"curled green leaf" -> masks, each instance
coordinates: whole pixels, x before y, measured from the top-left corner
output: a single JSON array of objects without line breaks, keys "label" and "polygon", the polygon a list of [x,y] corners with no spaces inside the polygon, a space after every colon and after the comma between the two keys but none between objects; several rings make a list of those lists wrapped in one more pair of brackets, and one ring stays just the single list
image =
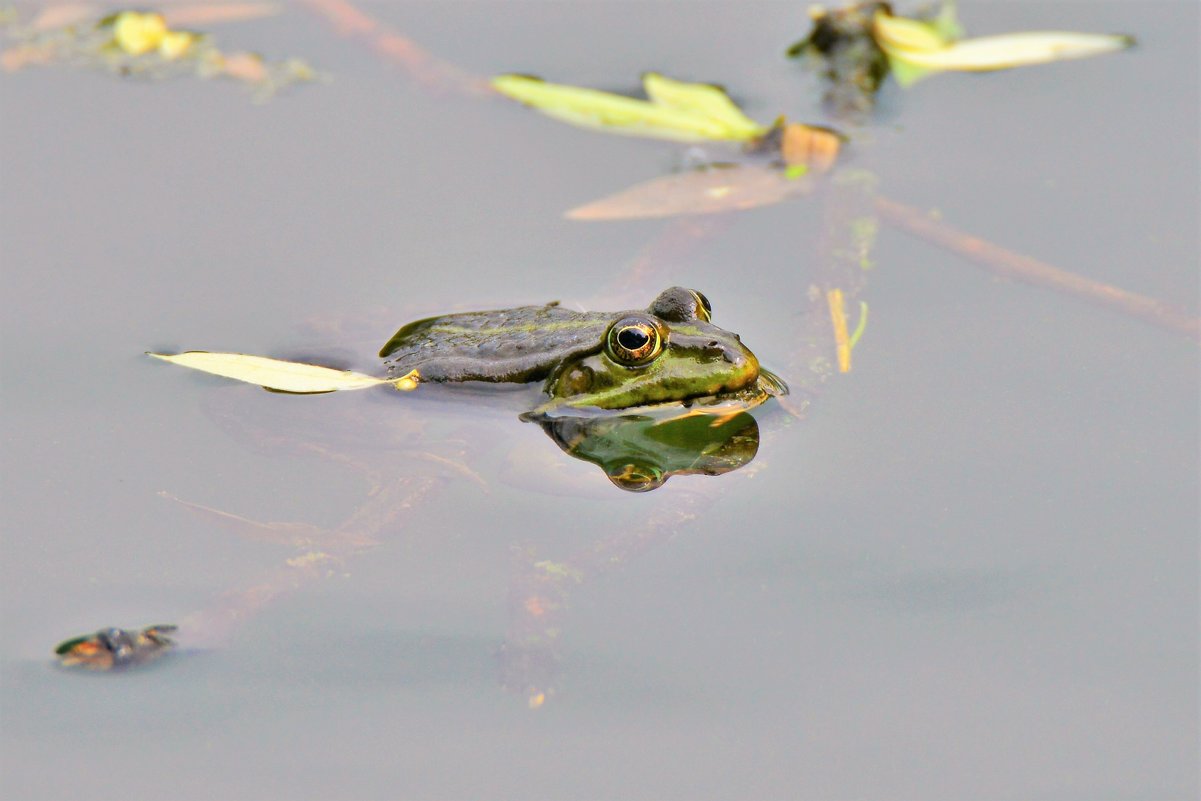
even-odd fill
[{"label": "curled green leaf", "polygon": [[722,88],[709,84],[681,82],[650,71],[643,76],[644,89],[651,102],[659,106],[705,117],[723,124],[735,139],[752,139],[766,133],[766,128],[748,117],[730,98]]},{"label": "curled green leaf", "polygon": [[720,140],[731,141],[749,141],[767,130],[743,115],[721,90],[708,84],[685,84],[653,74],[647,75],[648,93],[654,87],[650,102],[591,89],[551,83],[530,76],[504,75],[492,78],[492,86],[501,94],[524,103],[549,116],[577,126],[619,134],[691,142]]}]

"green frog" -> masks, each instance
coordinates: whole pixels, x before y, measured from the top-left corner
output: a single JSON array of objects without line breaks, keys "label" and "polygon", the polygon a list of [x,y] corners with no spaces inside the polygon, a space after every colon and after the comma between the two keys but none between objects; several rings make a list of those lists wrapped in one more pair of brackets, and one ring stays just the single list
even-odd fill
[{"label": "green frog", "polygon": [[646,310],[611,313],[571,311],[555,303],[502,310],[445,315],[412,322],[401,328],[379,351],[394,375],[415,373],[420,382],[463,382],[524,383],[540,381],[549,400],[523,417],[534,421],[562,412],[577,413],[582,409],[621,410],[666,404],[690,405],[728,399],[747,407],[788,391],[782,381],[761,367],[756,357],[735,334],[711,324],[712,306],[703,293],[676,286],[661,292]]}]

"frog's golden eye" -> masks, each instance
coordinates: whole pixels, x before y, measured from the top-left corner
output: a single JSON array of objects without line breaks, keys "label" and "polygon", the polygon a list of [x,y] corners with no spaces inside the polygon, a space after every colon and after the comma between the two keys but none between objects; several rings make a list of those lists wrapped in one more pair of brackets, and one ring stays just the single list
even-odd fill
[{"label": "frog's golden eye", "polygon": [[696,311],[696,317],[706,322],[710,322],[712,315],[712,307],[710,302],[706,296],[698,291],[692,290],[700,307]]},{"label": "frog's golden eye", "polygon": [[606,337],[605,348],[607,353],[614,361],[626,366],[639,366],[654,360],[662,352],[663,340],[657,327],[650,320],[634,317],[618,320],[610,329]]}]

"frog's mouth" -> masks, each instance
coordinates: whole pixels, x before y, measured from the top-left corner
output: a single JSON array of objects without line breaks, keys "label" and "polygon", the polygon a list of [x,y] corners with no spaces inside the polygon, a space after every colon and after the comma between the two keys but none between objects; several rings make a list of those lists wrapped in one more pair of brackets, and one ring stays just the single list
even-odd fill
[{"label": "frog's mouth", "polygon": [[761,367],[755,383],[768,397],[781,397],[789,394],[789,388],[786,382],[776,374],[766,369]]},{"label": "frog's mouth", "polygon": [[677,404],[689,407],[727,406],[732,407],[742,403],[749,409],[761,404],[770,398],[784,396],[789,392],[787,384],[773,372],[761,368],[749,381],[737,382],[733,387],[724,387],[716,393],[700,395],[673,402]]},{"label": "frog's mouth", "polygon": [[531,411],[521,415],[522,420],[535,422],[564,417],[648,416],[657,417],[672,417],[678,415],[682,409],[721,416],[755,408],[773,397],[786,396],[789,391],[787,384],[773,372],[760,367],[757,372],[748,374],[741,380],[731,382],[712,391],[689,396],[650,401],[636,405],[617,407],[606,407],[571,397],[555,397]]}]

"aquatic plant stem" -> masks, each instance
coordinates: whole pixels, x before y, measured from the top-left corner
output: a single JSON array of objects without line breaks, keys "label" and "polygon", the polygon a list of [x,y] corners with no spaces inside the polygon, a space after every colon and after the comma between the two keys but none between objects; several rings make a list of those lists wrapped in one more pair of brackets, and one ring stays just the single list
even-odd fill
[{"label": "aquatic plant stem", "polygon": [[878,195],[875,199],[875,208],[880,217],[891,224],[925,240],[966,257],[994,273],[1023,282],[1055,290],[1122,313],[1201,342],[1201,319],[1167,303],[1086,278],[1025,255],[1004,248],[956,229],[917,209]]}]

